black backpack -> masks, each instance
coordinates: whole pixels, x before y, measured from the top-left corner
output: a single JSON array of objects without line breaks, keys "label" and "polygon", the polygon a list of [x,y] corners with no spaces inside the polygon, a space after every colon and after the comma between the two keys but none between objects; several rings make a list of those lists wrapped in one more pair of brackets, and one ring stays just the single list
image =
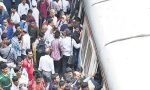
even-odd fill
[{"label": "black backpack", "polygon": [[37,53],[44,53],[46,48],[45,40],[41,39],[40,41],[39,39],[39,42],[36,48],[37,49]]}]

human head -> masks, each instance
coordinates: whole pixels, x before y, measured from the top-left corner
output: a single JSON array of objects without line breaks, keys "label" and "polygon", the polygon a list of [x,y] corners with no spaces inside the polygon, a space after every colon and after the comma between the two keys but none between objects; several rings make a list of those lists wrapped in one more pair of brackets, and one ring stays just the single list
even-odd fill
[{"label": "human head", "polygon": [[27,49],[26,52],[28,58],[31,59],[33,58],[33,54],[31,49]]},{"label": "human head", "polygon": [[13,5],[11,8],[11,12],[14,13],[16,12],[16,6]]},{"label": "human head", "polygon": [[8,23],[7,19],[4,19],[3,21],[5,27],[6,25],[7,27]]},{"label": "human head", "polygon": [[55,16],[56,12],[54,9],[50,9],[50,16],[53,17]]},{"label": "human head", "polygon": [[63,14],[60,18],[62,22],[65,22],[66,20],[66,16],[64,15]]},{"label": "human head", "polygon": [[48,55],[50,54],[50,48],[46,48],[45,50],[45,54]]},{"label": "human head", "polygon": [[36,24],[35,20],[31,20],[30,23],[31,26],[34,27],[36,26]]},{"label": "human head", "polygon": [[1,67],[1,70],[3,74],[7,74],[8,70],[8,67],[6,63],[2,63],[0,67]]},{"label": "human head", "polygon": [[26,19],[26,15],[24,14],[20,17],[22,18],[20,19],[25,21]]},{"label": "human head", "polygon": [[54,36],[54,38],[58,39],[60,37],[60,33],[57,29],[57,31],[55,31]]},{"label": "human head", "polygon": [[44,33],[39,33],[39,38],[43,39],[44,37]]},{"label": "human head", "polygon": [[65,87],[65,81],[61,80],[59,83],[59,87],[62,89],[66,88]]},{"label": "human head", "polygon": [[17,59],[16,65],[21,68],[23,63],[22,60],[21,56],[20,58],[19,56]]},{"label": "human head", "polygon": [[69,86],[65,86],[64,90],[71,90],[71,87]]},{"label": "human head", "polygon": [[21,70],[21,68],[17,66],[14,68],[14,71],[16,74],[18,78],[20,78],[22,73]]},{"label": "human head", "polygon": [[21,36],[21,35],[20,31],[16,31],[14,34],[14,36],[18,37],[18,40]]},{"label": "human head", "polygon": [[22,0],[22,4],[25,5],[26,1],[27,0]]},{"label": "human head", "polygon": [[53,26],[54,24],[52,17],[51,19],[50,17],[47,21],[49,25]]},{"label": "human head", "polygon": [[33,9],[29,9],[28,11],[28,15],[31,16],[32,16],[33,11],[31,10]]},{"label": "human head", "polygon": [[70,36],[71,34],[70,30],[68,28],[64,30],[62,34],[64,35],[62,36]]},{"label": "human head", "polygon": [[81,89],[84,90],[89,90],[88,85],[88,83],[86,82],[82,82],[81,85]]},{"label": "human head", "polygon": [[69,67],[67,68],[66,69],[66,73],[67,77],[73,77],[73,70]]},{"label": "human head", "polygon": [[8,45],[9,43],[9,41],[7,37],[7,33],[3,33],[1,36],[2,42],[3,44]]},{"label": "human head", "polygon": [[36,83],[40,83],[41,81],[42,75],[39,73],[35,75],[35,77]]},{"label": "human head", "polygon": [[19,84],[18,77],[17,76],[13,76],[12,80],[14,84],[14,85],[18,86]]},{"label": "human head", "polygon": [[60,80],[58,73],[54,73],[56,74],[52,74],[51,79],[54,83],[58,83]]},{"label": "human head", "polygon": [[77,81],[78,80],[81,78],[81,73],[77,71],[74,71],[74,77]]},{"label": "human head", "polygon": [[47,29],[47,25],[42,25],[42,29],[45,33],[46,32],[48,28]]}]

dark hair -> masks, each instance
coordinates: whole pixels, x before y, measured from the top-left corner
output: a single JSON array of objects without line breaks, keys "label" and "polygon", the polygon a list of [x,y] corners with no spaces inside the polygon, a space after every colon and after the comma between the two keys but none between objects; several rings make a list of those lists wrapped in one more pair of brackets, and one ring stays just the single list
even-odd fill
[{"label": "dark hair", "polygon": [[58,90],[58,86],[57,85],[53,85],[55,86],[52,86],[52,88],[48,90]]},{"label": "dark hair", "polygon": [[36,69],[33,73],[34,78],[35,77],[40,74],[41,74],[41,72],[37,70]]},{"label": "dark hair", "polygon": [[14,69],[14,71],[16,74],[19,70],[20,72],[20,67],[16,66]]},{"label": "dark hair", "polygon": [[61,80],[59,83],[60,88],[61,87],[65,85],[65,81]]},{"label": "dark hair", "polygon": [[69,67],[67,68],[66,69],[66,73],[68,73],[74,71]]},{"label": "dark hair", "polygon": [[54,21],[52,20],[54,19],[50,18],[47,20],[48,24],[52,22]]},{"label": "dark hair", "polygon": [[26,16],[27,17],[24,13],[21,17],[21,20],[26,20]]},{"label": "dark hair", "polygon": [[72,87],[68,86],[65,86],[64,90],[72,90],[70,88]]},{"label": "dark hair", "polygon": [[7,39],[7,33],[3,33],[1,36],[1,38],[3,41],[6,37]]},{"label": "dark hair", "polygon": [[71,31],[67,28],[68,29],[63,30],[66,31],[66,36],[70,36],[71,35]]},{"label": "dark hair", "polygon": [[83,72],[83,68],[80,66],[78,66],[76,70],[77,71],[82,73]]},{"label": "dark hair", "polygon": [[59,38],[60,37],[60,33],[57,29],[54,34],[54,38]]},{"label": "dark hair", "polygon": [[13,36],[17,36],[20,35],[20,31],[16,31],[13,35]]},{"label": "dark hair", "polygon": [[12,4],[11,9],[16,9],[16,7],[17,6],[13,5]]},{"label": "dark hair", "polygon": [[53,74],[51,76],[51,80],[54,81],[58,75],[58,73]]},{"label": "dark hair", "polygon": [[26,52],[27,56],[29,52],[33,52],[32,51],[31,49],[27,49]]},{"label": "dark hair", "polygon": [[65,79],[67,83],[71,83],[72,82],[71,78],[67,77]]},{"label": "dark hair", "polygon": [[2,69],[4,69],[8,67],[6,63],[2,63],[0,67]]},{"label": "dark hair", "polygon": [[13,82],[18,81],[18,77],[17,76],[13,76],[12,80]]},{"label": "dark hair", "polygon": [[44,33],[39,33],[39,37],[43,38],[44,37]]},{"label": "dark hair", "polygon": [[29,8],[28,13],[33,13],[32,9],[30,9]]},{"label": "dark hair", "polygon": [[88,83],[86,82],[82,82],[81,85],[82,90],[83,89],[88,87]]}]

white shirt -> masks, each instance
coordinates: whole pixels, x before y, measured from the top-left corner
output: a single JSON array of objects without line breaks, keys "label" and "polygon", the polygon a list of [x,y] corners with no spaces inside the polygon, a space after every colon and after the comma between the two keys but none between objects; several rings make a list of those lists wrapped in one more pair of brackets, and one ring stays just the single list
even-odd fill
[{"label": "white shirt", "polygon": [[20,18],[23,14],[27,15],[29,8],[29,6],[26,2],[24,6],[23,3],[20,3],[18,6],[18,13],[20,16]]},{"label": "white shirt", "polygon": [[30,38],[29,34],[26,33],[22,38],[23,38],[22,41],[22,54],[25,55],[26,55],[26,50],[29,49],[30,49]]},{"label": "white shirt", "polygon": [[63,0],[62,1],[62,8],[64,12],[67,12],[67,8],[70,8],[70,4],[69,1]]},{"label": "white shirt", "polygon": [[32,8],[33,13],[32,14],[32,15],[34,18],[36,22],[37,27],[39,27],[39,9],[38,11],[37,7],[36,7]]},{"label": "white shirt", "polygon": [[55,73],[54,68],[54,60],[48,55],[44,55],[46,56],[41,56],[39,64],[39,66],[38,70],[42,71],[42,70],[50,72],[51,71],[53,75]]},{"label": "white shirt", "polygon": [[20,22],[20,17],[18,13],[16,12],[11,14],[11,18],[12,22],[16,24]]},{"label": "white shirt", "polygon": [[48,27],[48,28],[46,32],[45,33],[44,37],[47,48],[48,47],[51,45],[52,40],[54,40],[53,32],[52,34],[51,32],[52,28],[49,24]]},{"label": "white shirt", "polygon": [[[67,37],[69,36],[62,38],[61,43],[62,47],[63,45],[63,50],[62,51],[63,55],[68,56],[72,55],[73,53],[73,47],[78,48],[80,48],[80,42],[78,45],[74,39],[71,39],[71,37]],[[72,44],[71,42],[72,40]]]},{"label": "white shirt", "polygon": [[19,86],[17,86],[13,84],[12,85],[10,90],[19,90]]},{"label": "white shirt", "polygon": [[28,87],[28,82],[29,82],[28,78],[25,77],[27,76],[21,75],[21,78],[19,78],[19,85],[21,86],[21,90],[28,90],[27,85]]}]

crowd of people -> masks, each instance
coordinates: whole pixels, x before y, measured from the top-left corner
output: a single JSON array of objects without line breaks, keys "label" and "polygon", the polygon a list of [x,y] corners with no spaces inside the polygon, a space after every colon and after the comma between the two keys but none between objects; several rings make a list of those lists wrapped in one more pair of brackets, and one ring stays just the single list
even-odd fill
[{"label": "crowd of people", "polygon": [[[81,90],[90,90],[88,82],[87,84],[88,79],[82,76],[82,69],[79,65],[80,60],[78,58],[79,53],[81,44],[82,32],[82,27],[80,18],[76,16],[77,11],[77,7],[73,3],[78,0],[4,0],[0,0],[0,90]],[[96,90],[100,90],[99,88],[95,89]]]}]

